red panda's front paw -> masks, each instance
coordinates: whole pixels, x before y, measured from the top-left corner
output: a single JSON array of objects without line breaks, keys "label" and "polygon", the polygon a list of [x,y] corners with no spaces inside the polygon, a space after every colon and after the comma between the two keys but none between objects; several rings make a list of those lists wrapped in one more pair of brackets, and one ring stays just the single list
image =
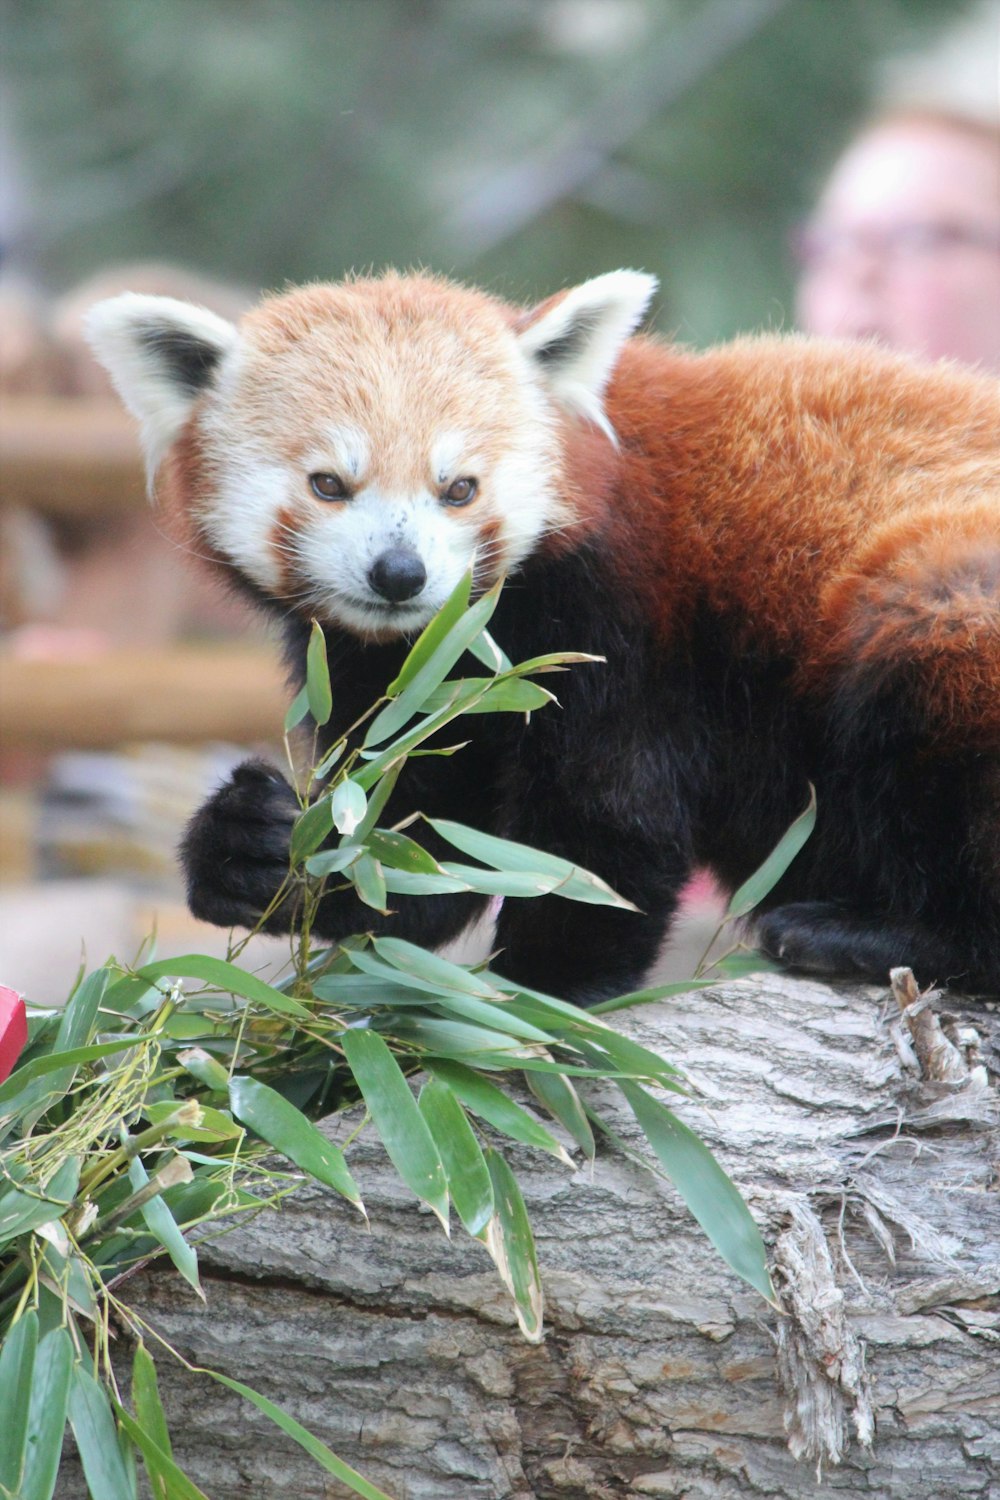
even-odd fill
[{"label": "red panda's front paw", "polygon": [[[181,847],[190,910],[196,917],[220,926],[255,927],[262,913],[268,909],[288,872],[290,834],[299,806],[290,784],[272,767],[262,761],[248,761],[238,766],[226,783],[201,807],[188,826]],[[288,932],[293,915],[292,904],[286,901],[262,926],[266,932]]]}]

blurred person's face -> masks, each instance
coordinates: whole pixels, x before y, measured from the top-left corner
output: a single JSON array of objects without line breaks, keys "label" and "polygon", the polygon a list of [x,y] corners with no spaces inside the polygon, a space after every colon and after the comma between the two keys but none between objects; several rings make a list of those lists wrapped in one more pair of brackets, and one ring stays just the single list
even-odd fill
[{"label": "blurred person's face", "polygon": [[987,140],[931,123],[901,122],[880,127],[859,139],[840,160],[800,241],[802,268],[797,301],[798,324],[808,333],[847,338],[874,338],[891,348],[932,358],[949,357],[1000,372],[1000,155]]}]

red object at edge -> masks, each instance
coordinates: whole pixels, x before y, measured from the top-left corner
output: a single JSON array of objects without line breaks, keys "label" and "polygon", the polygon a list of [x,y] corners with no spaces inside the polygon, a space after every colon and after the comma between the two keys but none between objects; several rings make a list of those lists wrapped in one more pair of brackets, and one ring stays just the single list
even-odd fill
[{"label": "red object at edge", "polygon": [[0,1084],[12,1073],[16,1061],[27,1042],[27,1021],[24,1001],[17,992],[0,984]]}]

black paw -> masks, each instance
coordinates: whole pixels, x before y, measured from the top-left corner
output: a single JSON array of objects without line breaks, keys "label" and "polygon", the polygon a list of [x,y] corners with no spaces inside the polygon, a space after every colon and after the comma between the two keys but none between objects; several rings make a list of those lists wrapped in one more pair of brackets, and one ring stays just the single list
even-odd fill
[{"label": "black paw", "polygon": [[[181,847],[190,909],[195,916],[219,926],[254,926],[270,904],[288,872],[290,833],[300,807],[291,786],[274,768],[261,761],[248,761],[237,767],[227,782],[204,804],[188,826]],[[267,932],[288,932],[294,911],[288,901],[263,924]]]},{"label": "black paw", "polygon": [[884,976],[887,970],[879,941],[874,942],[871,924],[831,902],[814,901],[794,903],[778,907],[762,916],[755,925],[755,939],[762,952],[790,968],[812,973],[857,977]]}]

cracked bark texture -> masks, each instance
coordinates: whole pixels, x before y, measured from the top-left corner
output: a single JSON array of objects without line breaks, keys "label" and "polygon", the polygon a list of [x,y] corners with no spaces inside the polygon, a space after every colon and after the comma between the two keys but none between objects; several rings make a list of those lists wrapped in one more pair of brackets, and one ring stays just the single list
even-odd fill
[{"label": "cracked bark texture", "polygon": [[[927,1020],[905,1019],[889,989],[837,988],[778,975],[752,978],[611,1018],[614,1024],[689,1069],[702,1098],[677,1110],[707,1140],[743,1191],[766,1237],[786,1312],[781,1318],[724,1267],[668,1185],[604,1145],[594,1165],[569,1172],[550,1157],[502,1143],[524,1191],[537,1240],[546,1298],[546,1340],[537,1347],[523,1342],[486,1253],[457,1229],[454,1244],[410,1197],[368,1132],[351,1147],[349,1158],[371,1216],[370,1233],[335,1195],[312,1187],[201,1251],[207,1311],[175,1275],[151,1271],[121,1290],[187,1358],[245,1381],[283,1405],[396,1500],[606,1500],[634,1495],[709,1500],[764,1495],[792,1500],[836,1494],[876,1500],[985,1500],[1000,1495],[1000,1116],[1000,1021],[994,1008],[936,1001]],[[249,1405],[208,1379],[157,1357],[177,1457],[213,1500],[332,1497],[347,1493]],[[936,1077],[923,1039],[932,1021],[965,1067]],[[622,1137],[639,1143],[632,1117],[609,1086],[600,1101]],[[68,1468],[56,1493],[65,1500],[84,1492]],[[325,1128],[342,1140],[351,1123],[336,1117]]]}]

